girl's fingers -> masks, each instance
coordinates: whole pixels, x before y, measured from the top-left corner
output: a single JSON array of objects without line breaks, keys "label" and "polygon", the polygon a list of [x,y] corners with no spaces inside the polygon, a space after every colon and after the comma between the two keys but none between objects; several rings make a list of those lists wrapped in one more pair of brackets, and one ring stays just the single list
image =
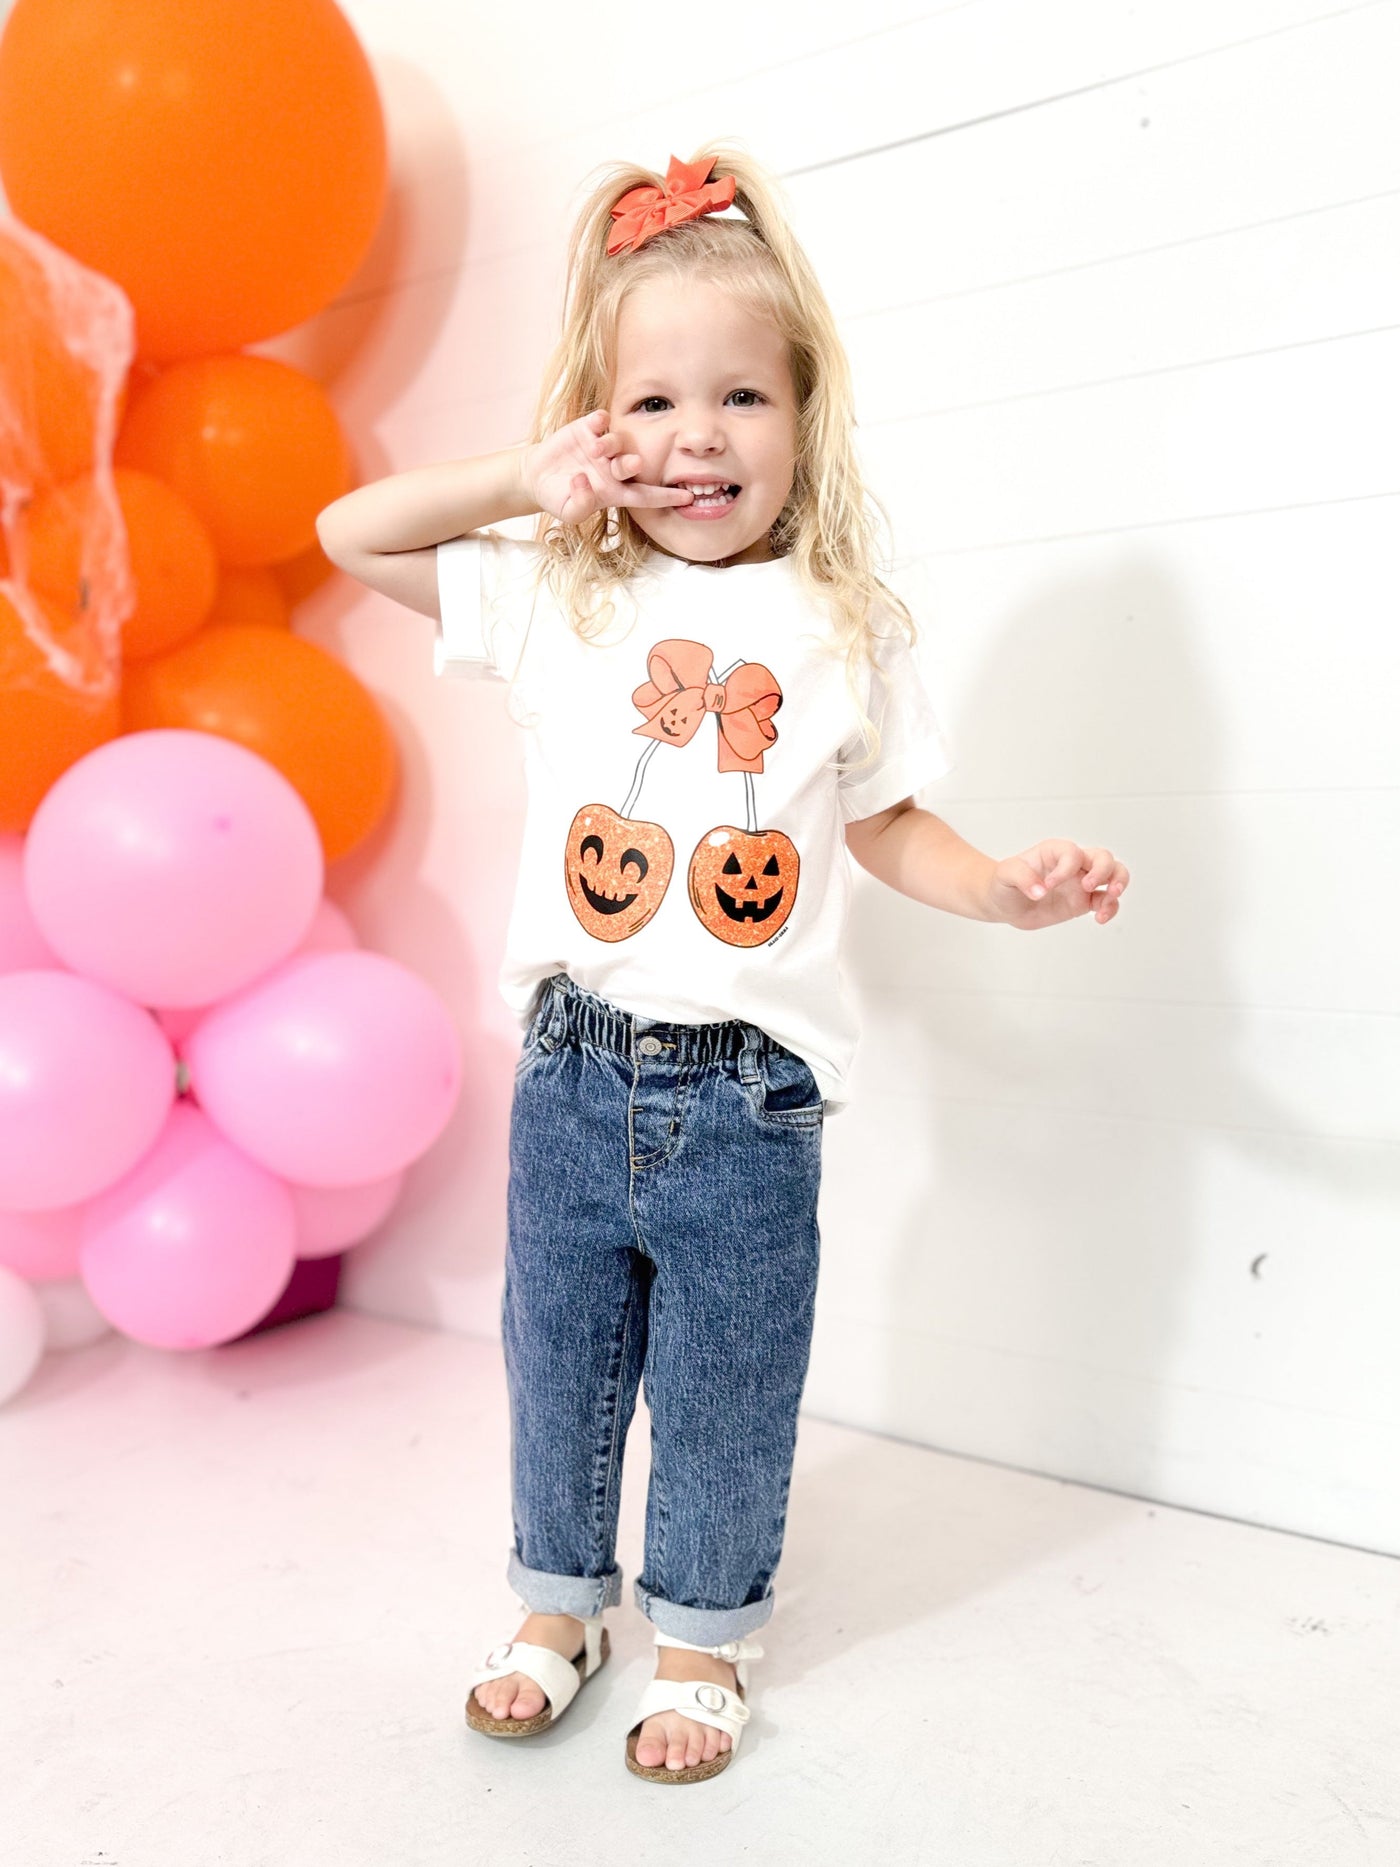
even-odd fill
[{"label": "girl's fingers", "polygon": [[1044,879],[1047,891],[1067,878],[1078,869],[1078,862],[1075,855],[1063,851],[1054,861],[1046,872]]},{"label": "girl's fingers", "polygon": [[636,504],[655,507],[679,505],[689,503],[693,496],[688,489],[624,481],[617,484],[619,503]]},{"label": "girl's fingers", "polygon": [[1083,878],[1086,889],[1096,891],[1101,885],[1105,887],[1110,897],[1115,898],[1122,893],[1127,881],[1127,872],[1124,864],[1114,859],[1109,851],[1098,851],[1090,869]]},{"label": "girl's fingers", "polygon": [[649,484],[620,476],[638,471],[642,463],[639,455],[624,455],[613,459],[601,454],[601,443],[590,444],[589,452],[599,457],[586,459],[585,470],[575,475],[572,483],[575,488],[581,485],[603,506],[631,505],[657,507],[687,504],[694,498],[690,489]]}]

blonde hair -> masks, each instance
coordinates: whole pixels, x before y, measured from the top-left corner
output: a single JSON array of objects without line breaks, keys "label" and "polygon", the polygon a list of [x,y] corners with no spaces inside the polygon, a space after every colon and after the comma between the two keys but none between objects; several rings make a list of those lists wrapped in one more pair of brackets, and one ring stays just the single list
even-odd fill
[{"label": "blonde hair", "polygon": [[[614,203],[630,188],[662,185],[665,178],[630,163],[609,163],[582,203],[569,239],[561,335],[545,372],[529,439],[532,444],[606,403],[615,374],[618,316],[625,296],[651,279],[683,280],[695,275],[730,292],[745,310],[773,325],[785,339],[796,393],[796,456],[792,491],[769,536],[776,556],[788,556],[807,595],[826,610],[870,751],[855,769],[862,769],[878,756],[879,734],[862,703],[857,671],[863,659],[883,679],[872,649],[871,615],[882,605],[912,645],[919,639],[909,607],[876,576],[876,513],[888,533],[888,514],[863,483],[852,446],[855,421],[850,366],[830,308],[806,256],[793,236],[775,184],[737,143],[711,141],[691,161],[711,160],[706,174],[735,175],[734,205],[747,220],[698,216],[662,229],[636,250],[607,255]],[[613,613],[613,593],[643,564],[652,544],[625,505],[597,512],[581,524],[568,525],[543,512],[536,527],[543,572],[576,633],[587,641],[602,630]]]}]

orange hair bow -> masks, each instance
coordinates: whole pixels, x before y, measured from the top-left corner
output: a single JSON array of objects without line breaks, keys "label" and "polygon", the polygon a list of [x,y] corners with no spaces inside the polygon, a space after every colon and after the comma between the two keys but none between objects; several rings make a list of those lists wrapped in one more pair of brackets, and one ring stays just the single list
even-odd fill
[{"label": "orange hair bow", "polygon": [[712,651],[702,644],[678,638],[657,643],[648,654],[649,680],[634,690],[633,701],[647,716],[647,722],[632,731],[678,747],[689,742],[707,713],[715,713],[718,731],[718,771],[740,770],[763,772],[763,752],[779,737],[770,719],[782,703],[781,688],[769,669],[759,663],[741,662],[723,683],[709,682]]},{"label": "orange hair bow", "polygon": [[610,209],[615,224],[605,250],[610,256],[626,248],[635,251],[656,232],[679,222],[732,205],[737,181],[733,174],[710,182],[705,180],[712,163],[703,158],[687,166],[671,155],[664,187],[644,185],[626,192]]}]

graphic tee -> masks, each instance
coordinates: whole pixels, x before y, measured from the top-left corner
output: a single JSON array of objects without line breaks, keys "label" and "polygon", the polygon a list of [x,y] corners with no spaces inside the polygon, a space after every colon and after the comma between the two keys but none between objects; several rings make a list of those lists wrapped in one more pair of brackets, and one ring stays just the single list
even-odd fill
[{"label": "graphic tee", "polygon": [[441,616],[433,655],[436,674],[510,681],[509,713],[525,734],[526,820],[498,990],[524,1030],[530,1024],[542,980],[564,970],[582,987],[637,1015],[685,1024],[740,1019],[758,1026],[809,1064],[830,1116],[844,1108],[859,1024],[840,961],[853,877],[844,826],[877,813],[950,770],[954,761],[910,647],[900,635],[882,632],[875,648],[889,685],[861,669],[861,692],[882,736],[878,759],[857,772],[838,773],[835,760],[858,761],[867,750],[840,650],[823,609],[808,599],[788,558],[715,568],[654,551],[629,583],[613,590],[614,614],[591,642],[578,637],[538,569],[541,546],[485,529],[440,543],[436,557]]}]

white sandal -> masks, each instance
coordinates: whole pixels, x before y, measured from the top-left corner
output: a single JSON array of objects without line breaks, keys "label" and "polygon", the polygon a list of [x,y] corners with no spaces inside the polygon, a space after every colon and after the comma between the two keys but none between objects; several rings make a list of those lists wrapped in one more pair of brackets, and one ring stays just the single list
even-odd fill
[{"label": "white sandal", "polygon": [[[519,1737],[537,1733],[557,1722],[583,1685],[609,1658],[610,1640],[601,1615],[583,1619],[584,1646],[572,1661],[547,1646],[515,1640],[499,1644],[487,1654],[483,1667],[469,1678],[465,1712],[470,1728],[492,1737]],[[546,1706],[538,1713],[526,1719],[491,1718],[476,1696],[476,1686],[518,1671],[538,1684],[546,1695]]]},{"label": "white sandal", "polygon": [[[706,1653],[735,1664],[737,1693],[712,1681],[655,1679],[645,1688],[626,1742],[625,1758],[628,1770],[652,1782],[677,1784],[706,1780],[728,1767],[738,1750],[743,1729],[752,1712],[745,1700],[748,1683],[747,1661],[763,1657],[763,1647],[748,1638],[729,1641],[715,1646],[698,1646],[656,1631],[655,1644]],[[636,1760],[636,1748],[641,1726],[647,1718],[665,1711],[677,1711],[686,1717],[730,1734],[730,1750],[718,1752],[713,1759],[673,1771],[665,1766],[642,1766]]]}]

